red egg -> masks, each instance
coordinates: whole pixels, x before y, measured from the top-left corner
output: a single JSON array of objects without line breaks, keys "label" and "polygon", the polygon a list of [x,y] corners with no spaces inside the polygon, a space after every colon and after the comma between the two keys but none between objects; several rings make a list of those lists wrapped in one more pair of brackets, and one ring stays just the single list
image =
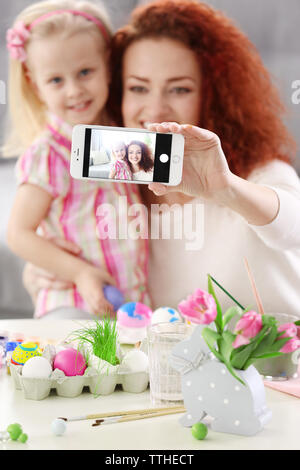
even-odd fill
[{"label": "red egg", "polygon": [[64,372],[65,376],[70,376],[83,375],[87,366],[84,358],[82,354],[77,350],[72,348],[68,348],[59,352],[55,357],[54,362],[54,369],[59,369]]}]

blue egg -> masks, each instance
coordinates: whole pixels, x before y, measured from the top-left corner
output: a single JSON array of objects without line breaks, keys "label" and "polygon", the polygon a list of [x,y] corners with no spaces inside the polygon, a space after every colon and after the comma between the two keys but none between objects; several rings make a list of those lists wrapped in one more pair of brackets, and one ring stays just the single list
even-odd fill
[{"label": "blue egg", "polygon": [[125,301],[124,297],[122,293],[119,289],[114,286],[110,285],[105,285],[103,288],[104,295],[107,301],[111,303],[113,305],[114,311],[117,311],[124,302]]}]

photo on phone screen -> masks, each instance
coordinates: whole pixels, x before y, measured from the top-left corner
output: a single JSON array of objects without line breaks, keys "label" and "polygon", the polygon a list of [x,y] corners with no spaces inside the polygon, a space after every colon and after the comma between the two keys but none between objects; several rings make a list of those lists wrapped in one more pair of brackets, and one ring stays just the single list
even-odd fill
[{"label": "photo on phone screen", "polygon": [[164,182],[168,183],[170,171],[172,142],[172,134],[162,134],[151,132],[136,132],[124,129],[120,130],[113,130],[94,128],[86,128],[84,140],[84,152],[82,172],[82,176],[85,177],[123,181],[130,181],[143,182],[147,183],[155,181]]}]

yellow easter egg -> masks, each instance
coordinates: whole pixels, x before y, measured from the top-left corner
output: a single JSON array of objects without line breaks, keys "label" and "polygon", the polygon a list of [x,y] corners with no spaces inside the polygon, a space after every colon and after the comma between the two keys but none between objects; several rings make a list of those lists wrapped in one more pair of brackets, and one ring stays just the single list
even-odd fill
[{"label": "yellow easter egg", "polygon": [[12,363],[18,365],[24,365],[27,360],[33,357],[37,356],[41,356],[42,354],[36,343],[30,342],[25,342],[21,344],[17,346],[17,347],[13,352],[11,360]]}]

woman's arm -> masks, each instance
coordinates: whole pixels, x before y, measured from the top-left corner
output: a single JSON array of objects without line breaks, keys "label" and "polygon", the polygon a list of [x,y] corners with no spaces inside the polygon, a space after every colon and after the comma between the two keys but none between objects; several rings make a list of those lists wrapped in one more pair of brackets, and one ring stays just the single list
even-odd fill
[{"label": "woman's arm", "polygon": [[175,123],[164,123],[160,124],[149,124],[147,129],[157,132],[181,132],[185,138],[185,156],[182,181],[180,185],[173,187],[163,185],[159,183],[153,183],[148,186],[156,195],[163,195],[173,191],[180,191],[191,196],[206,199],[227,207],[240,214],[248,223],[259,226],[268,224],[275,219],[279,209],[279,200],[275,191],[268,187],[250,182],[231,173],[218,136],[207,130],[188,125],[179,125]]}]

